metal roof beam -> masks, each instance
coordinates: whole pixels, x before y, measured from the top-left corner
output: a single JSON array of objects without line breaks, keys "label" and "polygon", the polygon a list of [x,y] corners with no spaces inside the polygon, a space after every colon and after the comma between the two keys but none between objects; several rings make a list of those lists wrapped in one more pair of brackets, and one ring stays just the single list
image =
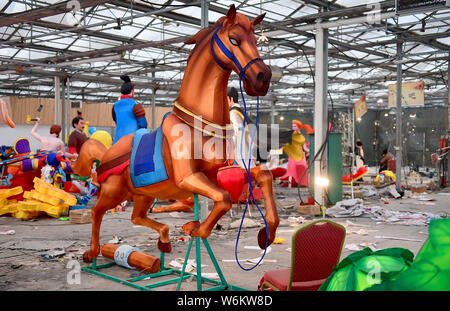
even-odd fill
[{"label": "metal roof beam", "polygon": [[[66,1],[59,3],[40,8],[28,10],[28,11],[17,13],[4,15],[0,20],[0,27],[13,25],[19,23],[25,23],[47,17],[69,12],[73,10],[73,8],[70,4],[71,1]],[[85,0],[77,2],[80,4],[80,9],[103,4],[111,0]]]}]

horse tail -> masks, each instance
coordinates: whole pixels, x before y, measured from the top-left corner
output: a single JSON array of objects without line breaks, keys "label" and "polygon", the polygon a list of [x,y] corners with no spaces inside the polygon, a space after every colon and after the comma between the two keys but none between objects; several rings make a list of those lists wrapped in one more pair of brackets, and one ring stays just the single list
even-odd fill
[{"label": "horse tail", "polygon": [[[97,167],[99,166],[104,154],[106,153],[107,149],[104,144],[99,141],[95,139],[88,139],[82,146],[78,158],[74,164],[70,163],[74,174],[78,175],[82,179],[87,179],[91,176],[92,168],[92,164],[97,161]],[[95,180],[97,176],[93,176]],[[93,181],[96,182],[96,180]]]}]

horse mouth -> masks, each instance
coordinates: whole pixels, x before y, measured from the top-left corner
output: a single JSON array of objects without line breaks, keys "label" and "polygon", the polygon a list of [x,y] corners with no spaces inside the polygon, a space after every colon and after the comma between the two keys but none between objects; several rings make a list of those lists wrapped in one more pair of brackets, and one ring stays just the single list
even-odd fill
[{"label": "horse mouth", "polygon": [[253,70],[251,75],[245,75],[244,80],[244,88],[246,93],[251,96],[264,96],[267,94],[270,84],[272,73],[269,67],[264,66],[263,70],[258,71],[254,75]]}]

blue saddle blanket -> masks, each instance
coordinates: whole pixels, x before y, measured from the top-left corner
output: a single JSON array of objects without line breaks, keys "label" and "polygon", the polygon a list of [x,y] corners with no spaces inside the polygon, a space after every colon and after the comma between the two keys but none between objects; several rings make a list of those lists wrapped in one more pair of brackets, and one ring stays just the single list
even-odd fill
[{"label": "blue saddle blanket", "polygon": [[130,174],[133,185],[136,188],[151,185],[168,179],[167,173],[162,152],[163,135],[161,125],[157,130],[151,131],[147,129],[140,129],[136,131],[133,140],[132,154],[130,160]]}]

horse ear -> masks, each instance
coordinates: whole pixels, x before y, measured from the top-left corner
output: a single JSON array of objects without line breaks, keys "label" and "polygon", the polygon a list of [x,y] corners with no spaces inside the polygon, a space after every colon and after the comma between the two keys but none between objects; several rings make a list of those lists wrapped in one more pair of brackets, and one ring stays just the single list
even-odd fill
[{"label": "horse ear", "polygon": [[234,23],[236,16],[236,9],[234,4],[232,4],[227,14],[227,19],[232,23]]},{"label": "horse ear", "polygon": [[266,13],[264,13],[260,15],[251,21],[251,24],[254,26],[259,24],[264,18]]}]

